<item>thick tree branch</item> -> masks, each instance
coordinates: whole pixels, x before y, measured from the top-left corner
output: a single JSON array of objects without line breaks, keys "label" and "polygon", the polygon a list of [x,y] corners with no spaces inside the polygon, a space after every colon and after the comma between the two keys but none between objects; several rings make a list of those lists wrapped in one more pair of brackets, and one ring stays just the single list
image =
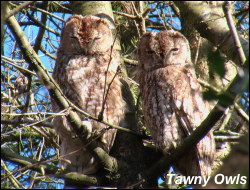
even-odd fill
[{"label": "thick tree branch", "polygon": [[[223,15],[222,6],[219,14],[214,12],[215,9],[219,11],[218,7],[212,8],[207,1],[177,1],[173,3],[175,3],[180,10],[181,15],[182,19],[188,19],[189,23],[195,27],[198,30],[202,37],[204,37],[217,46],[221,48],[222,51],[226,54],[228,58],[235,62],[237,65],[241,65],[241,61],[237,55],[237,47],[234,46],[234,41],[227,24],[226,18],[220,15],[221,12]],[[249,41],[240,36],[239,37],[240,41],[245,54],[247,60],[249,57]]]},{"label": "thick tree branch", "polygon": [[217,105],[210,113],[207,118],[203,121],[201,125],[195,129],[193,133],[185,139],[181,145],[177,148],[176,149],[173,154],[165,156],[157,163],[152,167],[150,168],[146,174],[146,182],[149,183],[153,180],[154,180],[163,173],[167,171],[169,169],[170,165],[177,161],[181,158],[194,146],[207,134],[219,119],[220,119],[224,112],[224,109],[221,109],[220,102],[218,102]]},{"label": "thick tree branch", "polygon": [[[146,176],[144,181],[143,179],[142,182],[150,183],[155,180],[163,173],[167,171],[169,169],[170,165],[177,161],[181,158],[205,136],[220,119],[223,115],[226,108],[232,104],[225,104],[225,102],[223,98],[221,98],[217,103],[213,109],[211,111],[207,117],[200,125],[200,126],[195,129],[192,134],[185,139],[181,145],[177,147],[173,154],[165,156],[158,162],[146,172]],[[228,97],[230,100],[229,102],[233,103],[235,98],[233,95]],[[228,88],[225,93],[228,94],[231,90],[233,82],[231,84]],[[234,79],[235,80],[237,79],[237,75]]]}]

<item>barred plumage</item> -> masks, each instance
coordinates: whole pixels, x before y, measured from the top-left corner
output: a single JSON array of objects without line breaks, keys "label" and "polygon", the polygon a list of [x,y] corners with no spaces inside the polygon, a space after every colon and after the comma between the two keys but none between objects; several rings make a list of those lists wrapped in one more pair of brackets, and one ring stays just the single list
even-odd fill
[{"label": "barred plumage", "polygon": [[[103,115],[103,120],[115,125],[119,125],[124,116],[125,104],[122,98],[121,89],[121,84],[116,72],[118,66],[118,62],[113,51],[111,52],[111,48],[113,40],[109,24],[104,20],[94,16],[85,16],[75,15],[70,17],[64,26],[53,75],[54,78],[61,88],[66,97],[77,106],[86,112],[96,117],[98,117],[102,107],[104,94],[108,92]],[[81,140],[77,138],[72,138],[76,134],[65,117],[56,117],[54,120],[54,127],[59,135],[61,140],[61,156],[82,148],[81,150],[63,158],[69,161],[61,161],[63,167],[67,167],[74,171],[89,174],[96,172],[98,168],[98,164],[89,152]],[[105,151],[109,152],[113,144],[116,133],[116,129],[109,129],[97,140],[99,144]],[[92,120],[84,121],[92,132],[103,129],[108,126]],[[60,111],[59,107],[53,101],[53,110],[56,112]],[[78,115],[84,120],[83,114]],[[112,53],[112,60],[110,60],[110,53]],[[111,82],[111,85],[108,91],[108,86]]]},{"label": "barred plumage", "polygon": [[[141,38],[138,50],[139,67],[138,69],[139,81],[142,99],[143,111],[146,125],[149,129],[156,146],[160,148],[165,154],[169,154],[182,142],[184,138],[191,134],[194,129],[205,119],[209,112],[209,106],[207,102],[202,99],[201,88],[197,80],[192,66],[190,54],[189,44],[185,37],[178,32],[172,31],[162,31],[157,33],[149,32],[144,34]],[[201,175],[205,176],[210,175],[215,152],[215,143],[211,130],[197,145],[196,147],[174,165],[176,170],[178,170],[184,175],[190,176],[195,175]]]}]

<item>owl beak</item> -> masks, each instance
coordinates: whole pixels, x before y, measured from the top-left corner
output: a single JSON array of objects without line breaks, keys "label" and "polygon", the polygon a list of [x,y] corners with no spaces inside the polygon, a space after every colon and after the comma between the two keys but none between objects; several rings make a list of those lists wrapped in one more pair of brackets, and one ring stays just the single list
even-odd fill
[{"label": "owl beak", "polygon": [[88,48],[84,47],[86,48],[81,49],[83,50],[83,53],[84,55],[88,55],[89,51],[88,53]]},{"label": "owl beak", "polygon": [[169,53],[165,53],[167,54],[164,54],[163,61],[163,65],[165,66],[169,65]]}]

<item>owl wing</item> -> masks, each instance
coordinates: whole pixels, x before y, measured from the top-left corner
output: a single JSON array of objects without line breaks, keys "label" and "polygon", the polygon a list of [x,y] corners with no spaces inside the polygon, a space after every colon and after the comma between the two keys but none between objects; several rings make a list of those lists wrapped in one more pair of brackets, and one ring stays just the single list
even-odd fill
[{"label": "owl wing", "polygon": [[[171,73],[176,73],[174,84],[174,91],[172,95],[173,103],[173,109],[175,113],[178,124],[181,129],[186,137],[190,135],[195,129],[195,128],[199,126],[201,122],[205,119],[209,112],[209,108],[206,102],[202,98],[201,92],[201,88],[198,82],[194,73],[189,71],[185,69],[178,69]],[[207,144],[210,138],[206,136],[194,147],[194,152],[192,151],[187,155],[185,159],[189,158],[192,162],[191,167],[193,171],[191,174],[194,175],[200,175],[203,170],[202,168],[204,164],[202,162],[204,161],[203,155],[207,148]]]}]

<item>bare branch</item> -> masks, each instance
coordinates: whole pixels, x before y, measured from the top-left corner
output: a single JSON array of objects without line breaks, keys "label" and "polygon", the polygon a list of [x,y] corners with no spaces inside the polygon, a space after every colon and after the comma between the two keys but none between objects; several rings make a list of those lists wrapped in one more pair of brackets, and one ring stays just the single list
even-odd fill
[{"label": "bare branch", "polygon": [[20,11],[24,8],[28,6],[29,5],[33,4],[35,1],[30,1],[26,2],[22,4],[18,7],[13,10],[8,12],[9,13],[5,16],[5,20],[6,20],[11,16],[12,16]]},{"label": "bare branch", "polygon": [[235,46],[237,49],[238,54],[240,62],[241,62],[241,65],[245,65],[244,64],[246,60],[246,58],[240,42],[239,37],[237,33],[237,30],[236,30],[234,22],[232,16],[231,9],[230,5],[232,4],[228,1],[223,5],[223,9],[225,13],[228,25],[230,29],[231,33],[232,36],[235,44]]},{"label": "bare branch", "polygon": [[17,170],[9,175],[7,175],[1,178],[2,181],[11,175],[13,176],[14,174],[19,172],[23,170],[31,169],[35,171],[41,172],[43,169],[47,176],[48,174],[52,175],[56,177],[63,178],[68,180],[75,184],[82,185],[89,185],[87,186],[94,185],[98,185],[99,181],[98,178],[74,172],[64,171],[57,167],[47,164],[45,163],[53,160],[40,161],[38,162],[29,158],[23,157],[18,154],[12,152],[6,148],[1,147],[1,152],[2,158],[13,162],[19,164],[23,166],[24,167],[18,170]]}]

